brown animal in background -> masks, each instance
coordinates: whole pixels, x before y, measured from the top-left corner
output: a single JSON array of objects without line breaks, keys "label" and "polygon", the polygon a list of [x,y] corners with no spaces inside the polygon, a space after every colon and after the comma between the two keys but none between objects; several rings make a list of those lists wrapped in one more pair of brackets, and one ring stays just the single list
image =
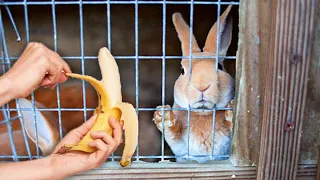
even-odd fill
[{"label": "brown animal in background", "polygon": [[[190,156],[205,155],[212,155],[212,130],[213,114],[211,110],[215,103],[218,108],[226,107],[232,99],[234,95],[234,80],[225,70],[223,64],[223,59],[219,59],[218,71],[216,68],[216,58],[211,58],[202,59],[198,58],[192,58],[192,75],[189,83],[189,67],[190,69],[189,59],[184,59],[181,61],[182,69],[182,73],[176,81],[174,88],[174,101],[173,108],[188,108],[188,106],[195,109],[208,109],[208,111],[204,110],[192,110],[190,114],[190,139],[188,139],[188,112],[175,110],[169,111],[165,111],[164,116],[164,121],[165,139],[176,156],[187,156],[187,141],[189,140]],[[217,111],[215,116],[216,120],[214,135],[214,150],[213,155],[229,155],[231,138],[232,122],[226,120],[225,111]],[[219,56],[225,56],[232,39],[232,18],[228,15],[232,6],[229,6],[225,11],[220,18],[220,47]],[[212,26],[208,36],[202,53],[194,36],[192,40],[192,56],[212,56],[216,55],[217,23]],[[188,56],[190,51],[190,31],[188,26],[182,17],[180,13],[174,13],[172,18],[182,45],[183,56]],[[160,131],[162,132],[162,110],[155,111],[153,120]],[[210,161],[210,157],[191,157],[191,159],[200,162]],[[177,158],[177,161],[184,161],[184,158]],[[163,108],[171,108],[168,105]],[[217,159],[227,159],[222,157]],[[158,108],[162,108],[160,105]]]},{"label": "brown animal in background", "polygon": [[[50,154],[55,146],[59,141],[59,132],[58,111],[36,111],[36,116],[38,137],[39,147],[43,155],[46,155]],[[60,100],[61,108],[82,108],[83,102],[81,84],[77,83],[60,84]],[[42,88],[35,91],[35,108],[57,108],[57,96],[56,91]],[[83,112],[79,111],[61,111],[63,132],[64,136],[69,131],[84,122]],[[22,110],[21,114],[23,118],[26,132],[28,137],[32,155],[36,155],[35,137],[34,120],[33,110]],[[12,126],[13,138],[18,155],[26,156],[27,152],[23,138],[21,126],[19,119],[11,120]],[[0,135],[3,140],[0,144],[0,155],[6,155],[11,154],[10,142],[8,134],[7,124],[2,124],[0,127]],[[95,91],[87,85],[87,108],[94,108],[97,103],[97,100]],[[19,99],[20,108],[32,108],[31,97]],[[16,108],[16,103],[14,100],[9,103],[10,108]],[[15,111],[11,112],[11,117],[15,117],[19,114]],[[88,110],[87,118],[91,117],[92,112]],[[5,119],[2,112],[0,114],[0,119]]]}]

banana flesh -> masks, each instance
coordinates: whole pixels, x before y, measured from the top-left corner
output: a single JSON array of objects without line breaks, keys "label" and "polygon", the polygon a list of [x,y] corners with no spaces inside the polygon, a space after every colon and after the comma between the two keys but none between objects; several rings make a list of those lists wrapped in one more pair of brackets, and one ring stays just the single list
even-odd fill
[{"label": "banana flesh", "polygon": [[123,167],[129,166],[131,163],[131,159],[135,151],[138,141],[138,118],[134,107],[130,103],[122,102],[121,87],[120,76],[117,64],[113,57],[107,48],[104,47],[99,50],[99,63],[102,76],[102,81],[98,81],[98,80],[90,76],[77,74],[73,73],[66,73],[66,75],[70,77],[84,80],[90,83],[95,89],[97,93],[99,99],[99,103],[97,108],[95,109],[96,119],[94,124],[90,130],[78,144],[74,145],[67,144],[58,151],[58,153],[63,153],[71,151],[81,151],[90,153],[96,151],[96,149],[89,146],[88,147],[88,143],[93,140],[89,134],[93,131],[104,131],[112,135],[112,129],[108,121],[109,117],[112,116],[118,121],[120,122],[120,120],[124,121],[125,131],[125,144],[120,165]]}]

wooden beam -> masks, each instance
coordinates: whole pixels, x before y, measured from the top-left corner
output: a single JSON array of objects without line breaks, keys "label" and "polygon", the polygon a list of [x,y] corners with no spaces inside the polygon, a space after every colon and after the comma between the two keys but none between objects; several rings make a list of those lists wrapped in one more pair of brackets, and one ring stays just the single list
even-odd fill
[{"label": "wooden beam", "polygon": [[[235,167],[231,164],[223,161],[224,162],[216,162],[204,164],[184,163],[175,163],[165,162],[155,163],[133,162],[131,166],[127,168],[119,167],[119,162],[109,162],[105,164],[101,167],[88,171],[80,173],[66,179],[87,179],[85,180],[94,179],[186,179],[191,180],[198,179],[214,180],[231,179],[241,179],[252,180],[256,179],[256,167]],[[315,164],[310,166],[299,166],[297,175],[299,180],[314,180],[316,175],[316,168]]]},{"label": "wooden beam", "polygon": [[236,66],[237,70],[236,75],[236,91],[234,113],[234,120],[233,139],[231,147],[231,154],[230,159],[234,166],[256,166],[258,160],[259,144],[259,134],[260,106],[262,102],[261,98],[264,91],[263,87],[265,76],[264,70],[265,64],[265,58],[269,48],[268,44],[270,39],[269,35],[269,30],[266,28],[271,22],[270,16],[266,16],[271,8],[271,1],[261,1],[241,0],[239,7],[239,33],[238,48]]},{"label": "wooden beam", "polygon": [[270,16],[272,20],[267,26],[269,40],[268,44],[269,48],[268,53],[265,58],[266,70],[264,74],[265,80],[263,103],[262,108],[260,149],[258,167],[257,179],[286,179],[295,180],[297,175],[298,165],[298,160],[300,148],[303,119],[307,88],[309,65],[310,63],[314,29],[315,6],[316,0],[271,0],[272,6],[269,12],[262,16]]}]

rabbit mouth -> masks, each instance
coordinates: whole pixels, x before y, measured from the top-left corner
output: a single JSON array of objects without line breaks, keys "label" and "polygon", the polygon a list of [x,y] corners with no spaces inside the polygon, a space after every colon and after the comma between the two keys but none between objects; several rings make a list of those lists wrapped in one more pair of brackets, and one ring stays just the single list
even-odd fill
[{"label": "rabbit mouth", "polygon": [[213,103],[208,101],[203,100],[199,100],[201,101],[198,101],[192,105],[193,108],[198,109],[212,109],[214,105]]}]

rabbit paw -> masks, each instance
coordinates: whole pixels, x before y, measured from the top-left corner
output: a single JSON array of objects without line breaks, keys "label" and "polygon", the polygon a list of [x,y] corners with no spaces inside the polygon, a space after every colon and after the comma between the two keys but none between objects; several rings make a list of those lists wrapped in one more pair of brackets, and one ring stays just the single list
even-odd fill
[{"label": "rabbit paw", "polygon": [[[174,115],[172,111],[170,110],[164,110],[164,122],[165,128],[172,127],[174,124]],[[158,110],[154,112],[153,121],[156,125],[158,129],[162,132],[162,110]],[[171,108],[170,105],[165,105],[163,108]],[[157,108],[161,108],[163,107],[161,106],[157,106]]]},{"label": "rabbit paw", "polygon": [[[233,109],[229,110],[226,110],[225,113],[225,119],[231,122],[232,122],[233,116]],[[227,106],[227,108],[232,108],[233,106],[234,100],[231,100]]]}]

